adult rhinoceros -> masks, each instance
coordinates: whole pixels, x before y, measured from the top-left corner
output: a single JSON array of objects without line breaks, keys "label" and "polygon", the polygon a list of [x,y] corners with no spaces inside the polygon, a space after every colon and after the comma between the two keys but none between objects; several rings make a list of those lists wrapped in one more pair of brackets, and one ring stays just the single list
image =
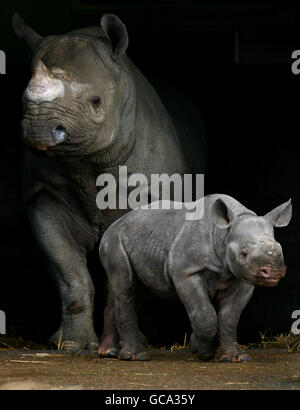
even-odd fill
[{"label": "adult rhinoceros", "polygon": [[141,173],[150,179],[150,174],[204,172],[205,146],[202,124],[196,117],[195,111],[185,99],[172,91],[169,108],[164,105],[165,91],[157,92],[126,55],[128,40],[126,27],[115,15],[105,14],[101,20],[101,27],[84,28],[61,35],[42,37],[30,28],[16,13],[13,18],[13,25],[17,36],[27,41],[33,54],[32,68],[33,74],[23,96],[24,113],[22,123],[22,137],[25,145],[24,196],[32,229],[60,292],[62,307],[61,329],[52,336],[52,342],[57,343],[60,336],[65,349],[73,352],[82,349],[97,350],[98,340],[93,327],[93,310],[94,288],[87,266],[87,256],[97,245],[104,231],[127,210],[99,210],[96,204],[97,189],[96,178],[103,173],[118,174],[119,166],[127,166],[128,174]]}]

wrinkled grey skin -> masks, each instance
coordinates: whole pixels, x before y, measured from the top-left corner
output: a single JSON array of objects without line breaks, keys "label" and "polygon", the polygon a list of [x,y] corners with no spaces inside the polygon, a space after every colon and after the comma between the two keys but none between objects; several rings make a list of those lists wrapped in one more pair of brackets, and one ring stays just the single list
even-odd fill
[{"label": "wrinkled grey skin", "polygon": [[[27,41],[33,54],[32,67],[33,75],[23,96],[24,114],[22,124],[25,148],[24,171],[24,197],[32,230],[45,257],[47,265],[55,280],[61,296],[62,308],[61,330],[64,349],[72,352],[84,349],[98,350],[98,340],[93,328],[93,308],[94,288],[87,267],[87,256],[99,243],[102,233],[127,210],[99,210],[96,205],[96,178],[103,173],[111,173],[117,177],[120,165],[128,166],[128,173],[142,173],[150,180],[150,173],[182,173],[203,172],[205,163],[205,147],[202,125],[193,108],[180,96],[172,94],[170,109],[166,109],[155,90],[126,55],[128,37],[125,25],[115,16],[105,14],[101,20],[101,27],[94,27],[73,31],[64,35],[42,37],[35,32],[16,14],[13,18],[13,24],[16,34]],[[115,337],[109,333],[113,325],[105,330],[106,344]],[[52,342],[57,345],[60,335],[60,330],[52,336]]]},{"label": "wrinkled grey skin", "polygon": [[[138,326],[134,302],[136,290],[137,278],[157,296],[168,299],[178,298],[184,304],[192,325],[191,349],[201,360],[215,359],[221,361],[239,362],[250,358],[239,346],[236,337],[236,330],[241,313],[251,297],[255,286],[275,286],[286,273],[281,245],[275,241],[273,227],[287,226],[291,218],[292,209],[290,200],[261,218],[234,199],[226,195],[216,194],[201,199],[204,203],[204,213],[201,219],[194,221],[186,220],[186,210],[152,210],[140,208],[132,211],[115,222],[105,233],[100,244],[100,257],[108,277],[110,288],[108,304],[114,304],[119,344],[113,351],[105,351],[101,346],[99,352],[102,357],[116,355],[123,360],[149,360],[149,355],[145,351]],[[214,344],[218,335],[219,346],[216,352]],[[104,320],[111,320],[108,316]]]}]

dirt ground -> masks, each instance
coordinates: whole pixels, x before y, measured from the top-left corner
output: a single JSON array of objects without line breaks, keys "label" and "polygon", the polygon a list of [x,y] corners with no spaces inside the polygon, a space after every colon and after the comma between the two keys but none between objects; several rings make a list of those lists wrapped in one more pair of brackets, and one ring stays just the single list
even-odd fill
[{"label": "dirt ground", "polygon": [[95,355],[82,354],[78,355],[69,355],[58,351],[8,350],[2,349],[0,353],[0,390],[7,390],[203,390],[230,390],[234,389],[277,390],[300,390],[300,353],[289,353],[285,350],[261,349],[249,350],[253,360],[248,362],[238,363],[226,363],[204,362],[199,361],[196,356],[182,350],[173,351],[159,350],[150,350],[152,360],[148,362],[130,362],[108,359],[100,359]]}]

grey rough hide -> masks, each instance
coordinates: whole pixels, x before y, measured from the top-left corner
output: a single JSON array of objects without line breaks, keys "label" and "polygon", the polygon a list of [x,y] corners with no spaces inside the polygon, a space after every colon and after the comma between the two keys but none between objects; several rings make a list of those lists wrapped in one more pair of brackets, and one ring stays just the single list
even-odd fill
[{"label": "grey rough hide", "polygon": [[[138,327],[134,301],[137,285],[139,280],[156,295],[166,299],[179,299],[184,305],[192,325],[191,350],[203,360],[214,358],[221,361],[237,361],[248,360],[249,356],[239,347],[236,337],[236,330],[241,313],[251,297],[255,286],[275,286],[286,273],[281,245],[275,241],[273,227],[282,227],[287,225],[291,219],[292,209],[290,200],[264,216],[258,216],[231,197],[219,194],[207,196],[199,200],[204,205],[204,214],[200,220],[186,220],[186,209],[147,209],[139,208],[130,212],[111,225],[104,235],[100,245],[100,257],[108,277],[110,290],[105,315],[106,322],[116,321],[115,333],[119,339],[112,350],[111,345],[101,344],[99,351],[100,356],[117,356],[125,360],[148,360],[149,356],[144,347],[144,339]],[[115,320],[112,319],[114,309]]]},{"label": "grey rough hide", "polygon": [[[98,348],[98,339],[94,331],[93,318],[94,287],[87,266],[87,256],[97,247],[104,231],[128,210],[99,210],[96,205],[97,188],[96,179],[100,174],[107,173],[117,176],[121,165],[128,166],[128,174],[142,173],[150,180],[150,174],[203,173],[205,166],[205,144],[202,124],[193,106],[180,95],[171,91],[170,106],[164,89],[156,91],[126,55],[128,40],[126,27],[116,16],[107,14],[102,17],[100,26],[76,30],[63,35],[40,36],[17,15],[13,16],[13,24],[16,34],[27,42],[33,54],[32,65],[33,75],[24,93],[23,101],[24,113],[22,123],[24,149],[24,199],[33,232],[60,293],[62,313],[60,328],[52,337],[52,342],[57,345],[61,331],[64,350],[77,351],[85,348],[93,350]],[[111,340],[112,346],[114,336],[106,329],[106,341]]]}]

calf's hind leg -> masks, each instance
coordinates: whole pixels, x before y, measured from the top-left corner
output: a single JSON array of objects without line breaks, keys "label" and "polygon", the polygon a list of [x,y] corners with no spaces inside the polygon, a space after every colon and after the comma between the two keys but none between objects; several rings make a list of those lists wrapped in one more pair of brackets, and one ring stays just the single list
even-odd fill
[{"label": "calf's hind leg", "polygon": [[[150,360],[149,354],[145,352],[143,343],[141,337],[141,333],[138,327],[138,323],[135,305],[135,276],[130,261],[122,243],[120,236],[116,234],[109,239],[103,238],[100,248],[100,257],[108,278],[110,292],[105,312],[104,322],[107,323],[112,313],[112,299],[114,308],[115,322],[119,339],[119,348],[118,357],[123,360]],[[103,354],[101,345],[99,350],[99,354]]]},{"label": "calf's hind leg", "polygon": [[106,305],[104,311],[104,327],[102,337],[98,351],[98,354],[102,357],[117,357],[119,348],[118,350],[119,343],[116,325],[113,294],[109,282],[107,286]]}]

